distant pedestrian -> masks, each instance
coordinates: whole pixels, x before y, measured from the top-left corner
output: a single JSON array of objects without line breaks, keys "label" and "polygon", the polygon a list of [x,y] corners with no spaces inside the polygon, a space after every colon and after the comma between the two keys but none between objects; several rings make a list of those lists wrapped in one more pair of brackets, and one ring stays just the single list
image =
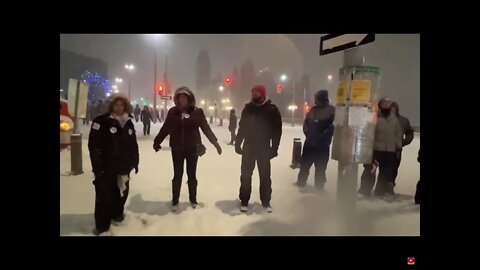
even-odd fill
[{"label": "distant pedestrian", "polygon": [[229,124],[228,128],[231,133],[231,140],[229,144],[230,145],[234,145],[235,137],[235,133],[237,125],[237,117],[235,114],[235,110],[233,109],[230,110],[230,115]]},{"label": "distant pedestrian", "polygon": [[137,123],[139,122],[139,118],[141,113],[141,108],[140,110],[139,104],[136,104],[136,106],[134,110],[134,116]]},{"label": "distant pedestrian", "polygon": [[160,124],[161,122],[161,120],[158,109],[156,107],[154,110],[154,114],[155,118],[159,121]]},{"label": "distant pedestrian", "polygon": [[161,110],[161,119],[160,117],[161,121],[161,122],[165,122],[165,112],[163,108]]},{"label": "distant pedestrian", "polygon": [[150,131],[151,121],[152,119],[151,114],[149,108],[145,105],[142,111],[141,112],[141,120],[144,126],[143,129],[144,136],[149,135],[150,135]]}]

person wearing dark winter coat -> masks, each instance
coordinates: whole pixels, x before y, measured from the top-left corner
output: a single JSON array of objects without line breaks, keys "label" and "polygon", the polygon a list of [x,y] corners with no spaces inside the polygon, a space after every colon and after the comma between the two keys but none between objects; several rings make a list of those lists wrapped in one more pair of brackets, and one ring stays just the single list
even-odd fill
[{"label": "person wearing dark winter coat", "polygon": [[150,129],[152,118],[149,108],[145,105],[141,113],[141,120],[144,126],[143,129],[144,136],[146,135],[150,135]]},{"label": "person wearing dark winter coat", "polygon": [[364,170],[361,177],[361,184],[358,192],[366,197],[370,196],[370,193],[375,183],[376,170],[377,166],[379,170],[378,180],[376,184],[374,192],[376,196],[382,197],[386,195],[391,196],[395,195],[394,190],[395,171],[397,153],[402,149],[402,129],[398,119],[395,114],[391,113],[391,107],[392,101],[388,98],[385,97],[380,100],[378,104],[378,115],[375,131],[375,137],[374,142],[372,164],[368,164],[364,165]]},{"label": "person wearing dark winter coat", "polygon": [[192,91],[187,87],[180,87],[175,91],[174,98],[175,106],[168,111],[165,122],[154,140],[153,149],[158,152],[161,148],[161,144],[167,135],[170,135],[170,144],[174,169],[174,177],[172,181],[172,211],[176,211],[178,207],[179,199],[184,168],[184,161],[186,161],[188,179],[189,199],[193,208],[196,208],[198,204],[197,199],[197,183],[196,172],[198,157],[202,155],[205,149],[202,144],[199,127],[209,140],[216,148],[219,155],[223,152],[206,119],[205,115],[202,109],[195,106],[195,97]]},{"label": "person wearing dark winter coat", "polygon": [[413,141],[414,137],[414,131],[410,124],[409,119],[399,114],[399,106],[397,102],[392,102],[392,113],[396,115],[399,121],[400,125],[402,129],[402,147],[398,153],[397,153],[395,166],[394,181],[395,183],[395,180],[398,174],[398,170],[401,162],[401,155],[403,147],[410,144]]},{"label": "person wearing dark winter coat", "polygon": [[230,115],[229,124],[228,128],[231,133],[231,140],[229,144],[229,145],[233,145],[235,140],[235,133],[237,125],[237,118],[235,114],[235,110],[233,109],[231,110],[230,111]]},{"label": "person wearing dark winter coat", "polygon": [[297,187],[301,188],[305,187],[311,166],[315,163],[315,188],[320,191],[323,190],[326,179],[326,170],[329,158],[330,149],[330,145],[332,141],[333,133],[333,123],[335,115],[335,108],[329,104],[328,94],[328,90],[320,90],[315,95],[315,106],[308,112],[304,121],[303,130],[306,137],[303,149],[299,175],[298,173]]},{"label": "person wearing dark winter coat", "polygon": [[257,85],[252,88],[252,101],[246,104],[241,114],[238,133],[235,142],[235,152],[242,155],[241,168],[241,175],[240,180],[241,184],[239,197],[241,202],[240,209],[243,213],[248,210],[248,203],[250,199],[252,182],[252,175],[257,162],[260,180],[260,199],[265,210],[271,213],[272,209],[270,204],[272,191],[271,184],[271,171],[270,160],[278,155],[278,149],[282,132],[282,122],[281,115],[277,107],[266,96],[266,88],[262,85]]},{"label": "person wearing dark winter coat", "polygon": [[161,122],[161,120],[158,109],[156,107],[154,110],[154,114],[155,118],[159,121],[160,124]]},{"label": "person wearing dark winter coat", "polygon": [[[416,190],[414,198],[415,204],[421,204],[421,179],[417,182],[416,189]],[[420,164],[420,150],[419,148],[417,160]]]},{"label": "person wearing dark winter coat", "polygon": [[136,104],[134,111],[135,122],[136,120],[137,124],[139,122],[139,118],[141,113],[141,107],[140,109],[139,104]]},{"label": "person wearing dark winter coat", "polygon": [[111,235],[110,226],[111,222],[122,222],[124,218],[124,206],[128,196],[130,173],[133,168],[138,173],[139,156],[136,136],[131,114],[132,108],[127,98],[117,94],[112,96],[109,105],[108,112],[97,117],[93,120],[90,131],[88,145],[93,172],[95,176],[93,183],[95,186],[96,197],[95,202],[95,222],[96,226],[95,233],[98,235]]}]

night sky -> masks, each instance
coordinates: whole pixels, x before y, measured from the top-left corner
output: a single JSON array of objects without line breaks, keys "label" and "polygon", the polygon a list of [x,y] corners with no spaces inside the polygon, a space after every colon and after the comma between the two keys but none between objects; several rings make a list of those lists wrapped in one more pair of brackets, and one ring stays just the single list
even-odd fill
[{"label": "night sky", "polygon": [[[132,76],[132,99],[146,98],[151,102],[153,89],[153,55],[156,48],[158,55],[157,80],[161,79],[165,70],[165,56],[168,55],[168,73],[173,89],[182,85],[195,89],[196,62],[199,51],[203,49],[208,52],[212,64],[211,75],[214,79],[220,74],[231,73],[236,65],[239,69],[245,58],[251,58],[254,63],[256,71],[268,67],[277,79],[282,74],[299,78],[305,73],[309,75],[313,90],[328,89],[333,100],[338,86],[338,70],[343,66],[343,52],[323,56],[319,56],[319,41],[322,34],[171,34],[154,37],[150,35],[136,34],[132,35],[122,34],[61,34],[60,39],[60,48],[93,57],[100,58],[108,63],[109,79],[120,77],[124,79],[123,85],[119,85],[120,92],[127,92],[127,73],[123,65],[130,63],[134,64],[136,69]],[[380,93],[399,102],[401,113],[410,119],[412,125],[420,125],[420,34],[377,34],[375,42],[359,47],[366,60],[366,64],[380,67],[381,78],[380,83]],[[329,74],[333,75],[332,81],[326,80]]]}]

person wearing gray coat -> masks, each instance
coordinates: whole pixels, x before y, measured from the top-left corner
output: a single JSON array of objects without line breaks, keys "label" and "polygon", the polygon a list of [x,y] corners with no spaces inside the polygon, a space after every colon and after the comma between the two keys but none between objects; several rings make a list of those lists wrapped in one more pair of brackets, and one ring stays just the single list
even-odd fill
[{"label": "person wearing gray coat", "polygon": [[394,196],[395,176],[397,155],[401,152],[403,133],[399,120],[395,114],[391,113],[392,101],[385,97],[380,100],[378,104],[378,120],[376,124],[373,152],[372,164],[365,164],[361,179],[361,184],[358,193],[368,198],[375,183],[376,170],[379,169],[378,179],[375,187],[374,194],[379,197],[388,196]]}]

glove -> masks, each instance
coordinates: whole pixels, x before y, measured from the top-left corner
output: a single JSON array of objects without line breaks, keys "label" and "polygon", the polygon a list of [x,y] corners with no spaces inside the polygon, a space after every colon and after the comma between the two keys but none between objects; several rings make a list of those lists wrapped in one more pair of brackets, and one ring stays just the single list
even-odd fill
[{"label": "glove", "polygon": [[244,154],[243,153],[243,151],[240,145],[235,145],[235,152],[240,155]]},{"label": "glove", "polygon": [[153,147],[153,149],[156,151],[154,152],[158,152],[161,148],[162,147],[158,144],[154,144]]},{"label": "glove", "polygon": [[222,151],[222,150],[219,144],[218,143],[217,141],[214,145],[219,155],[221,155]]},{"label": "glove", "polygon": [[272,159],[278,156],[278,150],[276,149],[271,148],[270,153],[270,159]]},{"label": "glove", "polygon": [[134,171],[135,169],[135,174],[138,174],[138,165],[134,166],[133,167]]}]

